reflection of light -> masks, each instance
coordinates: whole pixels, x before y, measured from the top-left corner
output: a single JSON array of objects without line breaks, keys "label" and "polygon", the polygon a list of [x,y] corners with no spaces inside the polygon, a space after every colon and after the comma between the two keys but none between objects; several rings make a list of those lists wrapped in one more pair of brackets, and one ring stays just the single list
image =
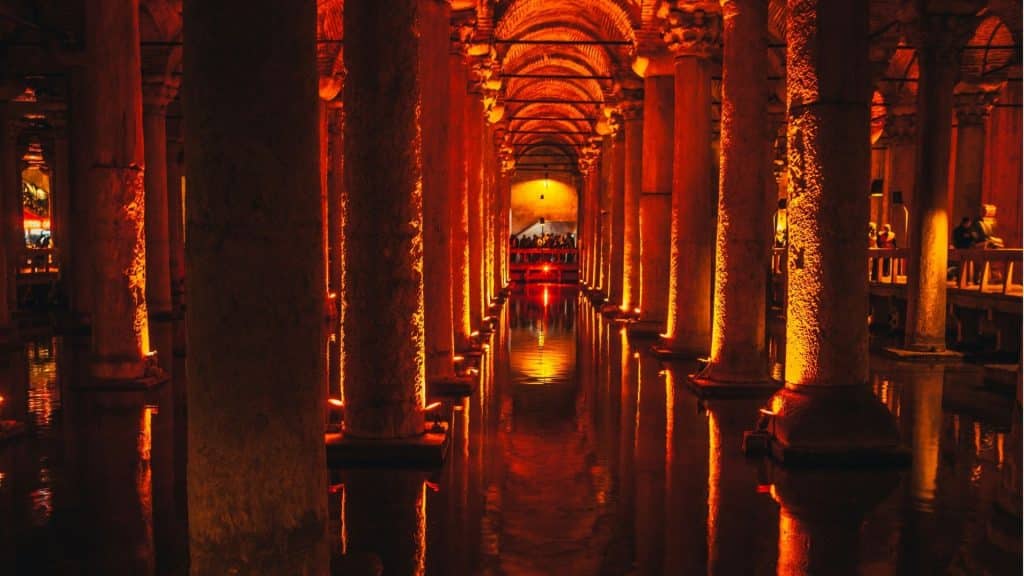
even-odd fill
[{"label": "reflection of light", "polygon": [[[549,305],[549,292],[547,287],[545,287],[543,293],[543,304],[545,308]],[[547,271],[549,267],[545,264],[544,270]]]},{"label": "reflection of light", "polygon": [[[543,271],[545,272],[549,272],[550,270],[550,266],[546,264],[543,267]],[[545,289],[545,300],[546,300],[547,292]],[[546,301],[545,302],[546,305]]]},{"label": "reflection of light", "polygon": [[720,458],[721,446],[720,430],[713,411],[708,411],[709,450],[708,455],[709,460],[707,510],[707,531],[709,543],[709,548],[713,546],[718,537],[717,528],[717,522],[719,510],[719,492],[721,468]]}]

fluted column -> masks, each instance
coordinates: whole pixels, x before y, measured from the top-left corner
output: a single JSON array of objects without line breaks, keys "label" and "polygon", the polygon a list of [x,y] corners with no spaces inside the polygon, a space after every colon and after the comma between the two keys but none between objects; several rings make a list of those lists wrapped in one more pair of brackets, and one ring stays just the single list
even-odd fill
[{"label": "fluted column", "polygon": [[467,77],[462,45],[452,42],[449,56],[449,96],[451,100],[449,107],[449,175],[451,219],[451,263],[452,285],[452,309],[454,328],[454,341],[457,349],[464,350],[469,346],[469,337],[472,330],[470,307],[469,202],[467,180],[466,113],[470,101],[467,95]]},{"label": "fluted column", "polygon": [[146,271],[146,296],[151,319],[170,319],[173,307],[171,285],[169,216],[167,170],[167,145],[166,116],[167,106],[177,92],[177,86],[166,81],[162,78],[147,79],[144,85],[143,98],[143,121],[146,165],[145,180],[146,204],[145,219]]},{"label": "fluted column", "polygon": [[995,96],[992,92],[977,91],[955,94],[954,99],[954,110],[957,122],[957,132],[952,212],[949,222],[951,227],[955,227],[964,216],[974,218],[982,216],[982,183],[985,161],[986,120],[989,115]]},{"label": "fluted column", "polygon": [[[324,232],[318,134],[318,77],[315,58],[316,1],[226,0],[215,3],[186,0],[184,7],[184,68],[189,73],[182,90],[188,141],[187,192],[188,464],[188,484],[191,569],[194,574],[328,574],[326,461],[323,417],[327,395],[324,338]],[[412,25],[394,30],[394,13],[384,26],[372,17],[378,5],[350,1],[345,8],[360,23],[348,29],[346,56],[372,54],[372,63],[353,58],[346,62],[355,86],[369,85],[366,75],[400,68],[385,61],[388,47],[408,48]],[[372,152],[384,147],[374,137],[382,119],[408,118],[396,99],[388,100],[388,115],[356,101],[357,116],[375,125],[355,135]],[[356,299],[367,333],[379,325],[396,326],[378,316],[378,301]],[[377,234],[372,248],[364,244],[357,248],[376,259],[390,247],[390,236]],[[388,148],[388,170],[364,158],[375,174],[408,174],[394,166],[395,158],[407,158]],[[361,211],[373,227],[393,232],[412,218],[393,218],[385,228]],[[382,182],[368,193],[392,200],[395,189]],[[384,390],[392,380],[382,371],[371,382]],[[351,392],[352,420],[360,418],[358,393]],[[404,286],[392,281],[383,295],[400,294]],[[414,362],[414,354],[397,350],[398,362]],[[360,277],[370,280],[376,267],[366,264]],[[367,380],[353,377],[352,389]],[[364,184],[355,173],[349,181]]]},{"label": "fluted column", "polygon": [[917,95],[918,138],[915,177],[915,205],[911,209],[910,250],[908,261],[907,313],[905,347],[920,352],[944,352],[946,348],[946,284],[949,240],[948,183],[953,105],[953,90],[959,74],[959,44],[966,39],[968,19],[954,15],[922,14],[916,28],[920,74]]},{"label": "fluted column", "polygon": [[[669,267],[669,249],[671,218],[673,137],[674,115],[674,79],[671,73],[671,65],[653,60],[651,66],[645,71],[641,192],[639,202],[640,252],[641,270],[639,323],[633,326],[640,331],[657,333],[663,330],[668,305]],[[658,60],[667,60],[667,56],[660,56]]]},{"label": "fluted column", "polygon": [[867,243],[864,239],[869,210],[870,112],[871,91],[868,55],[868,2],[836,2],[828,0],[791,0],[788,5],[787,26],[788,169],[789,173],[788,233],[785,386],[771,401],[773,450],[777,458],[810,460],[899,457],[899,437],[891,413],[875,399],[868,386],[867,277],[865,270]]},{"label": "fluted column", "polygon": [[775,203],[767,185],[767,161],[757,162],[750,159],[767,158],[766,147],[770,142],[765,121],[768,88],[765,75],[766,57],[767,0],[726,0],[722,2],[724,31],[721,136],[721,165],[719,186],[713,319],[710,362],[702,376],[714,382],[751,383],[768,383],[765,329],[767,272],[770,266],[771,216]]},{"label": "fluted column", "polygon": [[93,200],[90,217],[95,244],[93,308],[96,312],[92,322],[93,375],[103,379],[136,379],[145,375],[149,345],[146,285],[145,205],[141,62],[138,17],[138,0],[95,0],[89,4],[91,19],[86,28],[87,63],[85,84],[93,117],[89,143],[88,179],[89,195]]},{"label": "fluted column", "polygon": [[693,357],[706,354],[710,343],[712,274],[714,255],[714,224],[711,141],[711,85],[710,58],[713,50],[717,50],[721,26],[721,15],[717,13],[717,2],[695,2],[678,6],[670,14],[670,25],[667,29],[669,47],[675,54],[675,95],[671,241],[668,305],[666,326],[661,345],[669,353]]},{"label": "fluted column", "polygon": [[620,309],[626,313],[631,313],[639,303],[640,275],[640,239],[639,204],[642,172],[643,120],[642,95],[633,90],[623,107],[624,155],[623,200],[623,272],[622,295]]}]

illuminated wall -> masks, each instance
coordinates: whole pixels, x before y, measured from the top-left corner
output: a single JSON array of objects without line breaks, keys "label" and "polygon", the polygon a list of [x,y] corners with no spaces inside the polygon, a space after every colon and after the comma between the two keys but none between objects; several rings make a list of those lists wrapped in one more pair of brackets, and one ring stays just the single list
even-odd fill
[{"label": "illuminated wall", "polygon": [[543,173],[531,173],[525,176],[517,176],[513,181],[511,187],[511,233],[517,233],[541,218],[554,222],[576,222],[578,197],[576,188],[571,177],[565,174],[549,174],[546,180]]}]

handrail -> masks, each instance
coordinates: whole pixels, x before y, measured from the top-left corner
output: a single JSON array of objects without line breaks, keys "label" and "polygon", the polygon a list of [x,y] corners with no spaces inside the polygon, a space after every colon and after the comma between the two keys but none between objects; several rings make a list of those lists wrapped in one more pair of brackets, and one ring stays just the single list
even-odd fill
[{"label": "handrail", "polygon": [[26,247],[18,251],[17,256],[17,272],[22,275],[43,274],[55,273],[59,272],[59,264],[57,255],[57,251],[53,248],[30,248]]}]

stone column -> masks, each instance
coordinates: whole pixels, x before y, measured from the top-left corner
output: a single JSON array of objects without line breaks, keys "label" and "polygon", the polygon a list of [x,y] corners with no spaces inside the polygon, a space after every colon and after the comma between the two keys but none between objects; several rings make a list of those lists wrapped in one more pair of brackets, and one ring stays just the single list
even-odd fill
[{"label": "stone column", "polygon": [[51,196],[52,232],[51,245],[56,251],[55,256],[62,275],[70,268],[69,239],[69,219],[70,211],[69,200],[71,193],[70,170],[70,154],[68,136],[66,128],[65,116],[54,116],[54,142],[53,146],[54,166]]},{"label": "stone column", "polygon": [[335,334],[333,341],[328,338],[328,393],[330,397],[344,398],[341,391],[343,382],[342,363],[344,351],[342,328],[345,315],[342,296],[345,287],[344,224],[347,205],[344,178],[344,111],[338,97],[330,103],[328,110],[328,136],[327,229],[329,249],[328,278],[328,290],[333,297],[328,304],[335,307],[336,316],[329,330]]},{"label": "stone column", "polygon": [[866,1],[790,0],[787,18],[787,64],[789,201],[788,206],[789,238],[786,331],[785,389],[777,393],[770,403],[771,419],[768,430],[773,437],[773,454],[784,461],[899,457],[899,437],[891,413],[874,398],[868,384],[867,277],[865,270],[868,243],[863,239],[869,213],[870,110],[871,91],[868,55],[868,6]]},{"label": "stone column", "polygon": [[709,59],[718,46],[721,26],[721,15],[717,13],[717,2],[698,2],[679,6],[670,13],[669,47],[675,54],[675,96],[670,269],[666,329],[662,336],[661,348],[672,354],[695,357],[707,354],[711,333],[711,311],[712,271],[714,264],[714,226],[711,141],[711,76]]},{"label": "stone column", "polygon": [[[887,195],[883,200],[883,221],[890,224],[895,234],[896,245],[900,247],[908,247],[910,232],[909,221],[909,210],[915,206],[914,195],[914,180],[916,149],[916,117],[912,110],[894,110],[887,116],[885,126],[885,137],[889,145],[886,180]],[[901,203],[894,202],[897,192]]]},{"label": "stone column", "polygon": [[954,95],[954,106],[957,122],[957,131],[952,210],[949,220],[950,228],[955,227],[964,216],[974,218],[982,216],[982,182],[985,162],[986,142],[985,129],[986,121],[994,101],[995,94],[988,92],[966,92]]},{"label": "stone column", "polygon": [[623,108],[624,154],[623,213],[623,270],[622,295],[620,309],[625,313],[632,313],[639,303],[640,273],[640,239],[639,204],[642,179],[643,111],[642,96],[634,91],[630,99],[625,101]]},{"label": "stone column", "polygon": [[448,154],[451,147],[449,139],[449,94],[442,88],[449,82],[450,4],[448,0],[420,2],[422,23],[419,52],[420,70],[422,86],[431,88],[422,90],[422,110],[420,114],[423,173],[423,273],[424,327],[426,342],[426,375],[429,380],[454,377],[454,351],[452,311],[451,236],[451,219]]},{"label": "stone column", "polygon": [[946,348],[946,286],[949,235],[948,198],[948,184],[954,87],[959,73],[958,49],[964,35],[964,18],[950,15],[922,14],[917,25],[917,49],[920,72],[917,97],[918,133],[915,178],[915,206],[911,208],[910,251],[907,266],[907,315],[905,331],[905,347],[917,352],[942,353]]},{"label": "stone column", "polygon": [[633,325],[637,330],[653,333],[660,332],[664,326],[668,301],[669,248],[671,212],[674,109],[674,79],[670,72],[671,68],[663,64],[655,70],[648,70],[645,78],[644,99],[642,172],[641,193],[639,201],[640,253],[641,266],[640,305],[639,323]]},{"label": "stone column", "polygon": [[376,1],[364,0],[345,3],[346,45],[344,56],[348,72],[344,97],[346,176],[348,210],[345,222],[345,266],[356,272],[346,277],[344,338],[345,346],[345,432],[348,436],[381,439],[422,435],[425,382],[422,179],[424,175],[422,117],[424,94],[422,51],[432,48],[444,50],[425,35],[430,13],[420,0],[402,0],[390,3],[388,11],[382,11]]},{"label": "stone column", "polygon": [[454,340],[457,350],[466,350],[469,346],[469,337],[472,330],[470,311],[469,203],[467,181],[466,112],[470,102],[467,96],[467,77],[462,45],[452,42],[449,56],[449,124],[448,128],[449,140],[448,150],[451,220],[452,311],[454,324]]},{"label": "stone column", "polygon": [[184,302],[185,265],[184,242],[184,203],[182,178],[184,169],[184,149],[182,137],[180,135],[170,137],[166,145],[167,149],[167,190],[168,212],[169,261],[170,267],[172,299],[176,313],[180,315]]},{"label": "stone column", "polygon": [[767,109],[766,52],[767,0],[726,0],[722,3],[724,31],[720,171],[715,268],[714,305],[710,362],[701,376],[711,382],[772,384],[768,378],[765,334],[767,277],[771,262],[772,218],[775,202],[765,182],[769,179],[767,161],[757,162],[750,159],[767,158],[766,147],[770,141],[765,120]]},{"label": "stone column", "polygon": [[616,311],[622,301],[624,277],[625,194],[624,190],[626,153],[625,148],[625,135],[621,129],[611,137],[611,165],[609,175],[609,214],[607,218],[609,223],[609,257],[607,290],[609,303],[614,305]]},{"label": "stone column", "polygon": [[482,242],[483,235],[482,154],[484,123],[482,103],[479,93],[470,92],[465,112],[465,146],[467,166],[468,224],[470,294],[470,317],[471,325],[475,330],[479,328],[484,314],[483,297],[483,260],[484,254]]},{"label": "stone column", "polygon": [[173,308],[170,269],[169,214],[167,180],[167,149],[166,112],[168,104],[173,98],[178,88],[161,78],[146,79],[143,92],[143,124],[145,143],[146,172],[144,181],[145,190],[146,297],[151,319],[170,320]]},{"label": "stone column", "polygon": [[[13,133],[10,129],[9,109],[6,103],[0,110],[0,217],[6,222],[10,203],[17,201],[20,197],[20,188],[15,188],[16,180],[12,172],[15,151]],[[12,340],[11,310],[10,299],[11,277],[16,277],[17,271],[14,263],[17,246],[11,246],[10,234],[2,233],[0,237],[0,343]]]},{"label": "stone column", "polygon": [[146,301],[145,200],[141,70],[138,17],[138,0],[95,0],[90,3],[92,18],[86,28],[87,63],[85,84],[95,127],[89,134],[88,187],[93,202],[90,216],[95,244],[93,309],[97,311],[92,322],[92,374],[99,379],[138,379],[145,374],[149,347],[148,318]]},{"label": "stone column", "polygon": [[588,257],[589,279],[590,286],[594,290],[600,290],[602,277],[601,271],[602,237],[602,225],[600,195],[602,188],[602,179],[601,160],[598,156],[587,174],[587,188],[586,193],[590,207],[589,212],[589,239],[590,248]]},{"label": "stone column", "polygon": [[[318,78],[315,59],[316,1],[231,0],[215,3],[187,0],[184,9],[184,67],[189,76],[182,88],[188,146],[187,258],[188,398],[188,484],[191,569],[194,574],[328,574],[326,459],[324,441],[325,382],[323,225],[318,148]],[[346,12],[353,12],[361,25],[349,27],[350,54],[372,54],[379,59],[400,34],[372,30],[373,18],[362,18],[359,2],[348,2]],[[349,62],[356,85],[365,85],[366,65]],[[360,107],[368,119],[401,117],[397,106],[386,115]],[[376,259],[390,247],[385,243],[359,249]],[[358,309],[371,317],[374,301],[360,301]],[[399,353],[397,358],[413,363],[415,355]],[[387,186],[376,186],[373,193],[384,197]],[[368,151],[380,148],[366,136]],[[370,49],[363,31],[374,35]],[[396,294],[391,285],[378,293]],[[374,383],[383,388],[387,379],[377,378]],[[377,174],[392,173],[374,165]],[[385,230],[397,230],[394,219]]]},{"label": "stone column", "polygon": [[72,192],[70,197],[71,265],[67,272],[69,281],[69,302],[74,323],[81,325],[90,325],[92,321],[92,311],[94,302],[95,254],[92,213],[94,202],[92,196],[93,191],[87,182],[92,151],[91,140],[97,129],[93,127],[95,119],[90,109],[91,103],[88,71],[84,68],[71,70],[69,84],[70,116],[69,120]]}]

